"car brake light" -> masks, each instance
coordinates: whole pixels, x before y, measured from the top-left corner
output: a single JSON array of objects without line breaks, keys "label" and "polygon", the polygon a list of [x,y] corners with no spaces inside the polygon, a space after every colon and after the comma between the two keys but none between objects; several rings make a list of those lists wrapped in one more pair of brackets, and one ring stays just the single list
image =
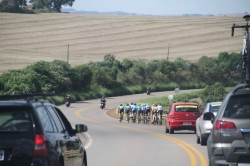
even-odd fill
[{"label": "car brake light", "polygon": [[234,123],[232,122],[227,121],[217,120],[214,124],[214,129],[217,130],[221,130],[219,131],[226,130],[236,130],[236,127]]},{"label": "car brake light", "polygon": [[34,153],[34,157],[42,157],[47,156],[47,148],[44,136],[43,134],[36,134],[35,136],[35,140]]}]

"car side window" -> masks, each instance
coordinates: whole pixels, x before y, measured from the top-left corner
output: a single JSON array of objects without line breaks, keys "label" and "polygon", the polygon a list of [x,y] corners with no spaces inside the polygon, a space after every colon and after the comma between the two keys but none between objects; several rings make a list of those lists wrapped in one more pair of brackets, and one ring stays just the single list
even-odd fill
[{"label": "car side window", "polygon": [[56,112],[59,116],[62,121],[62,122],[64,125],[67,131],[71,134],[75,134],[76,133],[74,129],[72,127],[70,123],[63,113],[62,114],[61,110],[56,107],[52,107],[54,108]]},{"label": "car side window", "polygon": [[52,117],[58,132],[61,133],[65,132],[65,128],[62,123],[55,111],[51,106],[46,106],[46,108],[47,108],[49,112]]},{"label": "car side window", "polygon": [[43,128],[45,132],[54,132],[51,120],[49,116],[47,111],[46,110],[43,106],[38,106],[40,107],[36,107],[37,113]]}]

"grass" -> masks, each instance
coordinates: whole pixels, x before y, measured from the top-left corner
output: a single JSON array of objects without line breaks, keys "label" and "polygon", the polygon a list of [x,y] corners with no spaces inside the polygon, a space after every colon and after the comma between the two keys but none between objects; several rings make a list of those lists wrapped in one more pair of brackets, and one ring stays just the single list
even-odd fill
[{"label": "grass", "polygon": [[[126,58],[138,60],[139,59],[151,60],[160,59],[168,59],[172,61],[178,57],[192,61],[196,61],[202,56],[217,57],[220,52],[240,52],[242,49],[242,40],[243,34],[241,30],[235,30],[235,37],[231,37],[231,27],[233,23],[246,25],[241,16],[230,16],[224,17],[220,16],[208,17],[156,16],[128,16],[106,15],[90,15],[78,14],[56,13],[23,14],[9,13],[0,13],[1,20],[0,25],[0,64],[1,62],[0,74],[11,69],[18,69],[23,68],[40,60],[51,61],[55,59],[67,61],[67,55],[69,50],[69,64],[73,66],[87,63],[91,61],[102,61],[105,54],[113,54],[117,60],[121,61]],[[168,45],[170,44],[169,55],[168,54]]]}]

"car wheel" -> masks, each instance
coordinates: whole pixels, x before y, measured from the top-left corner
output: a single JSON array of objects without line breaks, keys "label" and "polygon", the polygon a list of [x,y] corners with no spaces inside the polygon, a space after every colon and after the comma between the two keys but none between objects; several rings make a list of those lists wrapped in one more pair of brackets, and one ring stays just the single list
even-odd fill
[{"label": "car wheel", "polygon": [[169,130],[166,126],[165,131],[167,133],[169,133]]},{"label": "car wheel", "polygon": [[200,139],[198,135],[197,134],[196,132],[196,143],[199,144],[200,144]]},{"label": "car wheel", "polygon": [[169,132],[170,134],[174,134],[174,130],[170,127],[172,126],[169,126]]},{"label": "car wheel", "polygon": [[200,140],[200,144],[203,146],[207,144],[207,139],[203,137],[202,136],[201,134]]}]

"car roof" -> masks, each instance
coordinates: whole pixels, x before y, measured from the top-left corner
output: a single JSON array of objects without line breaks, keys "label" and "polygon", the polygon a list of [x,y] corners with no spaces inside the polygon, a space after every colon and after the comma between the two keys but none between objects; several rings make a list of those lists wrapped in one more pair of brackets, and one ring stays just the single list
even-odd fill
[{"label": "car roof", "polygon": [[197,103],[191,102],[177,102],[173,103],[173,105],[199,105]]},{"label": "car roof", "polygon": [[210,105],[222,104],[221,100],[220,102],[209,102]]}]

